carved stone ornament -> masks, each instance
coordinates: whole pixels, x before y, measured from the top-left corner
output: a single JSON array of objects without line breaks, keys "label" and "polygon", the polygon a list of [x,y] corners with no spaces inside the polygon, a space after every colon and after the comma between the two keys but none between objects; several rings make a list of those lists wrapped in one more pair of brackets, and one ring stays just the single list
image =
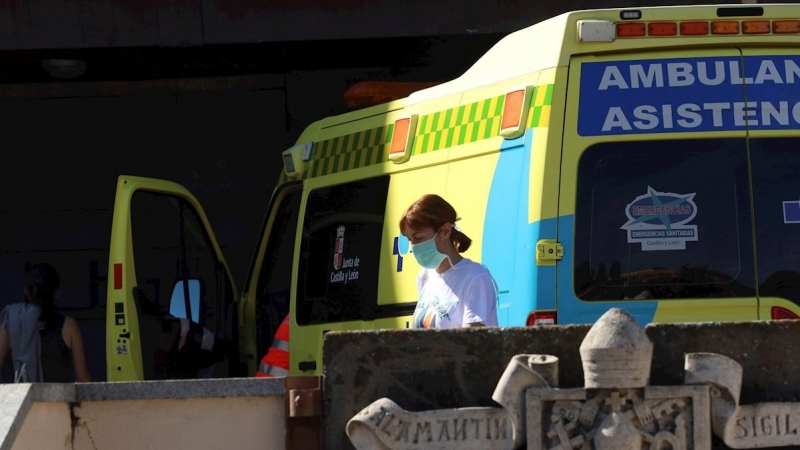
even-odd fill
[{"label": "carved stone ornament", "polygon": [[378,399],[349,420],[345,430],[357,450],[468,449],[519,449],[525,446],[529,450],[659,450],[665,448],[676,450],[711,450],[711,430],[731,448],[752,448],[800,445],[800,403],[768,403],[738,406],[742,369],[738,363],[724,356],[708,353],[689,353],[685,359],[685,386],[648,386],[653,347],[644,330],[627,311],[615,308],[606,312],[593,326],[583,340],[580,350],[584,371],[585,388],[558,389],[558,358],[551,355],[518,355],[513,357],[497,385],[492,397],[503,408],[479,407],[407,412],[387,398]]},{"label": "carved stone ornament", "polygon": [[708,353],[691,353],[686,355],[685,364],[685,383],[710,385],[712,425],[714,434],[721,438],[727,447],[737,449],[752,448],[796,446],[800,445],[800,402],[771,402],[746,405],[739,405],[740,392],[743,369],[739,363],[723,355]]}]

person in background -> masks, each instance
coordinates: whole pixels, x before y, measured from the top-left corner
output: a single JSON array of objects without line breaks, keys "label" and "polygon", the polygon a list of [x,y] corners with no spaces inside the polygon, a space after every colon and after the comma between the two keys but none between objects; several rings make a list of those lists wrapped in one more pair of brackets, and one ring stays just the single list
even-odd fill
[{"label": "person in background", "polygon": [[487,267],[459,255],[469,249],[472,240],[454,224],[460,219],[451,205],[438,195],[428,194],[415,201],[404,213],[399,223],[401,233],[409,239],[412,253],[422,268],[418,276],[417,285],[419,298],[413,317],[413,328],[444,328],[497,326],[497,290],[493,279]]},{"label": "person in background", "polygon": [[13,362],[16,382],[90,382],[92,378],[88,369],[80,330],[76,321],[59,313],[54,305],[59,293],[60,279],[55,268],[47,264],[36,264],[26,272],[23,291],[25,300],[6,306],[0,313],[0,370],[10,350]]}]

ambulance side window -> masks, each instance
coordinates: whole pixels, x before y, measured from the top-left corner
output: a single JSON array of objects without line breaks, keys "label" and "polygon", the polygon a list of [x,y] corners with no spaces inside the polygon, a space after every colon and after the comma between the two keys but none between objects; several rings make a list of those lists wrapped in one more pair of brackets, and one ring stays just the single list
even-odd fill
[{"label": "ambulance side window", "polygon": [[316,189],[309,194],[306,207],[299,265],[299,276],[297,306],[297,322],[302,325],[358,320],[372,320],[377,306],[379,261],[384,218],[389,184],[389,175],[340,185]]},{"label": "ambulance side window", "polygon": [[775,297],[787,299],[800,305],[800,213],[800,182],[797,175],[797,168],[800,164],[800,154],[797,150],[800,138],[789,138],[750,138],[750,145],[752,162],[756,233],[756,246],[758,257],[758,274],[761,297]]},{"label": "ambulance side window", "polygon": [[302,190],[301,184],[286,189],[285,194],[270,212],[274,218],[268,237],[263,259],[258,276],[256,291],[256,323],[257,355],[264,355],[268,351],[278,327],[289,311],[292,270]]},{"label": "ambulance side window", "polygon": [[145,294],[137,300],[141,327],[143,360],[146,379],[191,378],[197,376],[197,361],[181,360],[176,354],[174,344],[180,335],[180,321],[169,312],[178,312],[171,302],[177,286],[183,286],[179,281],[187,280],[190,297],[190,309],[182,308],[181,316],[201,325],[216,334],[221,331],[222,315],[226,302],[232,301],[232,288],[226,283],[215,253],[198,214],[188,202],[178,197],[139,190],[134,193],[131,200],[131,223],[137,286]]},{"label": "ambulance side window", "polygon": [[576,296],[583,300],[638,300],[683,298],[751,297],[755,295],[753,256],[745,139],[697,139],[688,140],[622,142],[596,144],[585,151],[579,163],[575,229],[575,247],[574,288]]}]

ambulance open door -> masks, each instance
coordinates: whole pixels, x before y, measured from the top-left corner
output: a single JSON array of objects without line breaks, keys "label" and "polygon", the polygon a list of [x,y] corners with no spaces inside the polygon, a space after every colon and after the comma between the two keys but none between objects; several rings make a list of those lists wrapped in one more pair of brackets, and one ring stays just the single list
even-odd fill
[{"label": "ambulance open door", "polygon": [[[120,175],[118,180],[113,218],[109,260],[108,309],[106,320],[107,375],[109,381],[200,378],[239,376],[241,371],[238,352],[237,292],[228,268],[207,218],[196,198],[184,187],[168,181]],[[195,343],[187,342],[186,336],[198,338]]]}]

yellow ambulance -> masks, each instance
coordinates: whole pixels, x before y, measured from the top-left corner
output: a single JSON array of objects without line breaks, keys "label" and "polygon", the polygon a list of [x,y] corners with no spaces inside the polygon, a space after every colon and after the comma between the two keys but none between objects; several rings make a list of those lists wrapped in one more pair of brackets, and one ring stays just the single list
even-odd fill
[{"label": "yellow ambulance", "polygon": [[134,380],[164,377],[176,328],[160,326],[148,316],[183,318],[208,330],[224,353],[227,375],[253,375],[284,315],[291,314],[291,375],[321,374],[323,334],[332,330],[407,328],[417,299],[416,278],[419,268],[397,223],[405,208],[424,193],[438,193],[454,205],[462,219],[458,226],[475,241],[466,256],[489,267],[499,286],[498,317],[501,326],[590,323],[611,307],[624,307],[642,323],[800,318],[800,275],[800,150],[800,4],[759,4],[588,10],[566,13],[506,36],[457,79],[415,92],[408,97],[314,122],[283,155],[283,169],[269,206],[248,279],[239,295],[200,205],[188,190],[170,182],[122,176],[118,184],[111,246],[107,325],[108,380]]}]

